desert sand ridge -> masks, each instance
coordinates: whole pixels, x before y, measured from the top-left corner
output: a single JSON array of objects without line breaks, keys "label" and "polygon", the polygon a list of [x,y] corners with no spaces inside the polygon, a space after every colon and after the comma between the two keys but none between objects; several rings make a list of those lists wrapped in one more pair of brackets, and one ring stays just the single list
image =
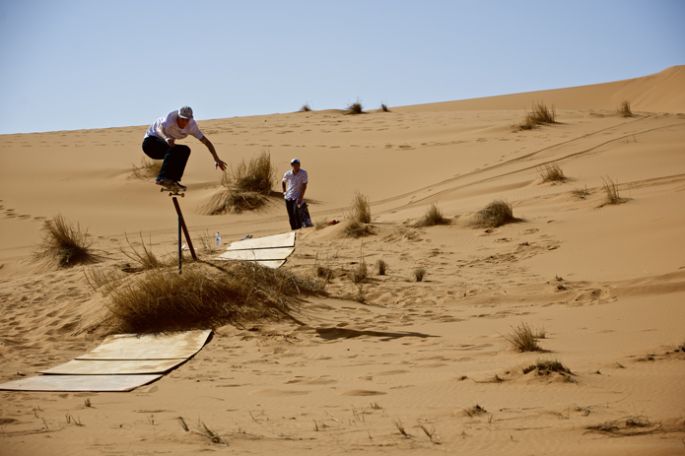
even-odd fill
[{"label": "desert sand ridge", "polygon": [[[288,320],[255,320],[216,327],[213,339],[200,353],[162,380],[127,394],[0,393],[0,455],[197,453],[222,450],[240,454],[453,454],[668,455],[681,453],[685,436],[685,238],[685,66],[676,66],[651,76],[589,86],[403,107],[357,115],[331,110],[209,120],[199,123],[231,166],[267,150],[280,173],[298,155],[310,176],[310,211],[321,227],[302,230],[284,271],[314,280],[326,280],[326,295],[302,295]],[[121,252],[129,240],[139,249],[141,237],[158,258],[174,260],[177,221],[170,201],[149,179],[133,177],[132,166],[140,164],[144,126],[0,136],[0,381],[11,380],[60,364],[97,346],[109,331],[111,295],[88,280],[94,276],[126,281],[144,277]],[[281,233],[289,229],[281,201],[274,197],[262,210],[206,216],[201,209],[220,188],[220,177],[200,144],[189,139],[192,152],[184,181],[190,189],[180,202],[201,256],[211,258],[198,240],[219,230],[225,243],[245,237]],[[43,223],[59,214],[87,230],[102,262],[65,269],[41,266],[28,260],[41,240]],[[357,239],[344,236],[352,198],[357,191],[369,197],[374,234]],[[516,222],[492,228],[474,227],[478,212],[496,199],[510,203]],[[556,106],[557,123],[523,131],[517,128],[533,101]],[[519,352],[508,338],[525,324],[542,351]],[[416,226],[434,203],[447,222],[437,226]],[[558,165],[567,179],[543,183],[544,166]],[[619,204],[607,204],[607,179],[616,183]],[[623,100],[631,103],[632,118],[616,113]],[[379,259],[387,273],[378,275]]]}]

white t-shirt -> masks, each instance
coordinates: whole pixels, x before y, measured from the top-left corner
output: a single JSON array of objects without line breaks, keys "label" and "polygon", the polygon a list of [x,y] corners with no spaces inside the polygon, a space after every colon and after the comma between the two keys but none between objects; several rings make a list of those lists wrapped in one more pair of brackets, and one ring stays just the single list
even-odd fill
[{"label": "white t-shirt", "polygon": [[302,185],[308,183],[308,176],[306,171],[301,168],[296,175],[292,170],[288,170],[284,175],[282,181],[286,183],[286,191],[284,197],[289,200],[295,200],[299,199],[302,195]]},{"label": "white t-shirt", "polygon": [[172,111],[165,117],[158,118],[148,129],[144,137],[152,136],[159,137],[162,139],[166,139],[160,136],[159,130],[161,130],[163,135],[174,140],[181,139],[191,135],[200,140],[204,137],[195,120],[190,118],[185,128],[182,129],[177,125],[178,111]]}]

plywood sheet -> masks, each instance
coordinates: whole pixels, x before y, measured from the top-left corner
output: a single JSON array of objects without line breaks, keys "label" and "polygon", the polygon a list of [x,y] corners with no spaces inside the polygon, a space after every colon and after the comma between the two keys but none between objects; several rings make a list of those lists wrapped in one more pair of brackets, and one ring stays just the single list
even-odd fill
[{"label": "plywood sheet", "polygon": [[290,247],[280,247],[276,248],[241,250],[229,250],[220,255],[219,258],[226,260],[255,261],[270,260],[283,260],[293,253],[294,248]]},{"label": "plywood sheet", "polygon": [[120,334],[107,337],[101,344],[89,352],[76,358],[80,360],[163,360],[187,358],[195,354],[203,347],[211,333],[211,330],[196,330],[192,331],[169,333],[140,335],[130,334]]},{"label": "plywood sheet", "polygon": [[240,250],[259,249],[281,247],[294,247],[295,243],[295,231],[291,232],[285,233],[275,235],[232,242],[229,246],[227,250]]},{"label": "plywood sheet", "polygon": [[256,263],[269,268],[276,269],[280,268],[285,262],[285,260],[265,260],[261,261],[256,261]]},{"label": "plywood sheet", "polygon": [[24,378],[0,384],[0,390],[21,391],[38,391],[75,392],[79,391],[98,392],[120,392],[129,391],[158,379],[163,376],[159,374],[153,374],[151,375],[43,375]]},{"label": "plywood sheet", "polygon": [[54,367],[41,371],[39,371],[45,374],[60,375],[94,375],[113,374],[117,375],[128,374],[161,374],[165,373],[186,361],[186,357],[179,359],[157,360],[87,360],[75,359]]}]

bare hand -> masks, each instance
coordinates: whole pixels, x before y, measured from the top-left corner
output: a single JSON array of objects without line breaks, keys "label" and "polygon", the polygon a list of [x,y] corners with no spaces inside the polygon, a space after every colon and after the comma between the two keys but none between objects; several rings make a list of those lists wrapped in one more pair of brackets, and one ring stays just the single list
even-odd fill
[{"label": "bare hand", "polygon": [[227,163],[218,158],[216,159],[215,160],[215,166],[222,171],[225,171],[227,167]]},{"label": "bare hand", "polygon": [[170,147],[174,147],[175,145],[175,140],[173,138],[169,138],[167,141],[167,142]]}]

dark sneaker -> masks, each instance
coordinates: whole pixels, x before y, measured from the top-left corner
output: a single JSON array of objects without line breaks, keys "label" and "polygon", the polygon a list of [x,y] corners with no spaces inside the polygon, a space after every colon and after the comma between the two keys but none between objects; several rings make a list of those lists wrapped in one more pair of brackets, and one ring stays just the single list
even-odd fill
[{"label": "dark sneaker", "polygon": [[178,181],[175,181],[174,184],[175,185],[181,189],[183,190],[187,190],[187,186],[186,186],[182,184]]},{"label": "dark sneaker", "polygon": [[179,188],[173,180],[167,179],[156,179],[156,184],[161,186],[165,188],[172,189]]}]

